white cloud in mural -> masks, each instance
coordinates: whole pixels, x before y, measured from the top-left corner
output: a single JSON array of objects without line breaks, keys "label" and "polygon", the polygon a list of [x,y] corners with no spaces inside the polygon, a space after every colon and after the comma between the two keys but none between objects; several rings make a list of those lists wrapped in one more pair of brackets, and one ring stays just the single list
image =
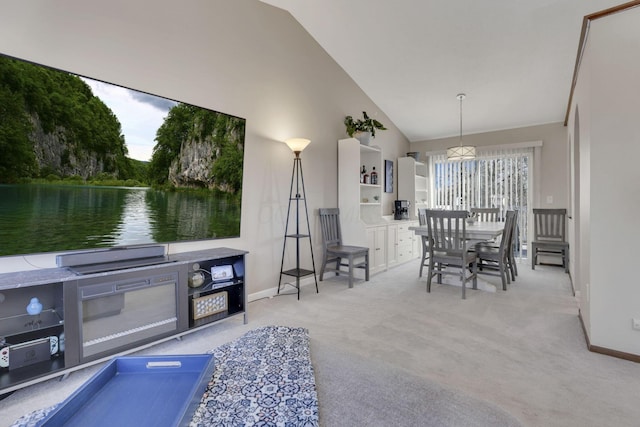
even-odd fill
[{"label": "white cloud in mural", "polygon": [[171,107],[178,105],[174,101],[140,92],[135,91],[122,87],[86,78],[82,78],[91,88],[94,95],[101,99],[113,112],[119,120],[130,157],[138,160],[147,161],[151,159],[152,151],[154,146],[157,129],[161,126]]}]

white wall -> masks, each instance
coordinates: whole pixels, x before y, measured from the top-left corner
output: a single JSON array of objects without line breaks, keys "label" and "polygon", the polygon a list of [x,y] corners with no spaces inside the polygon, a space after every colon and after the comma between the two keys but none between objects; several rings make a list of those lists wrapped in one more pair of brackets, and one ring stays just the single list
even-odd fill
[{"label": "white wall", "polygon": [[[346,115],[360,115],[363,110],[383,122],[390,129],[379,133],[374,143],[382,147],[385,158],[394,159],[408,151],[408,142],[391,122],[345,73],[288,13],[254,0],[192,0],[181,2],[170,0],[139,1],[117,0],[97,3],[80,0],[5,2],[0,15],[0,53],[242,117],[247,118],[241,232],[240,238],[170,246],[173,252],[209,247],[226,246],[250,251],[247,268],[250,294],[277,286],[280,265],[293,155],[281,141],[296,136],[310,138],[313,142],[302,154],[304,174],[312,225],[316,262],[320,263],[320,238],[316,218],[317,207],[337,207],[337,140],[346,136],[342,121]],[[54,256],[48,255],[0,259],[0,272],[55,266]],[[395,194],[384,194],[384,214],[390,214]]]},{"label": "white wall", "polygon": [[637,276],[637,246],[640,236],[637,214],[640,210],[640,169],[637,162],[640,157],[640,124],[638,120],[640,109],[640,82],[637,77],[640,71],[640,11],[636,8],[592,21],[580,70],[570,117],[569,129],[573,129],[576,111],[579,112],[581,224],[580,231],[582,254],[580,274],[581,304],[591,344],[597,346],[632,354],[640,354],[640,332],[632,330],[632,318],[640,318],[640,288]]}]

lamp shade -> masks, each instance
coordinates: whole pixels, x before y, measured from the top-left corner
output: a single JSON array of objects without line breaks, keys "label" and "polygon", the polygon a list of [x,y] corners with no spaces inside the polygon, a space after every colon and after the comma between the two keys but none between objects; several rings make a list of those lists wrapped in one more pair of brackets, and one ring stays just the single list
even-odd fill
[{"label": "lamp shade", "polygon": [[311,141],[309,139],[299,138],[290,138],[292,139],[287,139],[285,142],[290,149],[295,153],[298,152],[296,153],[302,152]]},{"label": "lamp shade", "polygon": [[466,98],[466,94],[460,93],[455,97],[459,100],[460,106],[460,140],[459,138],[460,146],[451,147],[447,149],[447,161],[458,161],[471,160],[475,159],[476,154],[476,150],[474,146],[464,146],[462,143],[462,101]]},{"label": "lamp shade", "polygon": [[473,146],[456,146],[447,149],[447,159],[450,161],[454,161],[471,160],[475,159],[476,155],[476,148]]}]

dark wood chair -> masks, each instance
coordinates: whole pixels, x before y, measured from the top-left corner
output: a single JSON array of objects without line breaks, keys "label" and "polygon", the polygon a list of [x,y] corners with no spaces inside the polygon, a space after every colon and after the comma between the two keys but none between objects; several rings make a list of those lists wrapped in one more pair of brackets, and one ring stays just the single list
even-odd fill
[{"label": "dark wood chair", "polygon": [[[422,254],[420,266],[419,277],[422,277],[423,273],[423,268],[428,266],[427,260],[429,257],[429,241],[428,236],[421,235]],[[418,211],[418,218],[420,226],[427,226],[426,211],[428,209],[421,208]]]},{"label": "dark wood chair", "polygon": [[[355,268],[365,269],[365,281],[369,280],[369,247],[344,245],[342,241],[341,227],[338,208],[320,208],[319,212],[323,241],[323,261],[320,273],[320,281],[323,280],[324,271],[334,271],[335,275],[344,274],[348,274],[349,288],[353,288],[354,272]],[[347,271],[343,270],[342,267],[348,267]],[[335,263],[335,267],[331,266]]]},{"label": "dark wood chair", "polygon": [[492,243],[488,243],[480,242],[475,245],[475,251],[478,257],[478,274],[498,275],[501,279],[503,290],[507,291],[507,284],[511,282],[509,262],[509,252],[512,252],[512,242],[513,226],[516,216],[516,211],[507,211],[504,228],[499,245]]},{"label": "dark wood chair", "polygon": [[562,265],[568,274],[569,268],[569,244],[566,240],[566,209],[533,209],[534,223],[534,239],[531,243],[531,266],[534,270],[539,255],[548,256],[559,256],[562,260]]},{"label": "dark wood chair", "polygon": [[470,212],[475,216],[477,221],[488,222],[495,222],[499,220],[498,218],[499,212],[499,208],[471,208]]},{"label": "dark wood chair", "polygon": [[[477,289],[477,255],[469,250],[469,243],[466,236],[466,220],[469,212],[460,210],[456,211],[426,210],[426,220],[428,229],[429,249],[429,267],[427,281],[427,292],[430,292],[432,277],[437,276],[438,283],[442,283],[442,275],[455,275],[460,278],[462,287],[462,298],[466,299],[466,283],[471,280],[473,289]],[[451,268],[456,268],[460,271],[452,271]]]}]

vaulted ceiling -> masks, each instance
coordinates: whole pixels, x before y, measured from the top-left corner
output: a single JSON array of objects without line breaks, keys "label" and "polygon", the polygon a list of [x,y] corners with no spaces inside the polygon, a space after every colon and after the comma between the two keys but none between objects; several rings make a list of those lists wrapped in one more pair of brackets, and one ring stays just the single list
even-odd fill
[{"label": "vaulted ceiling", "polygon": [[620,4],[618,0],[278,0],[261,0],[266,3],[285,9],[303,26],[412,142],[457,135],[460,128],[459,102],[455,96],[463,91],[467,96],[462,105],[463,117],[463,132],[467,134],[564,121],[568,101],[583,17]]}]

